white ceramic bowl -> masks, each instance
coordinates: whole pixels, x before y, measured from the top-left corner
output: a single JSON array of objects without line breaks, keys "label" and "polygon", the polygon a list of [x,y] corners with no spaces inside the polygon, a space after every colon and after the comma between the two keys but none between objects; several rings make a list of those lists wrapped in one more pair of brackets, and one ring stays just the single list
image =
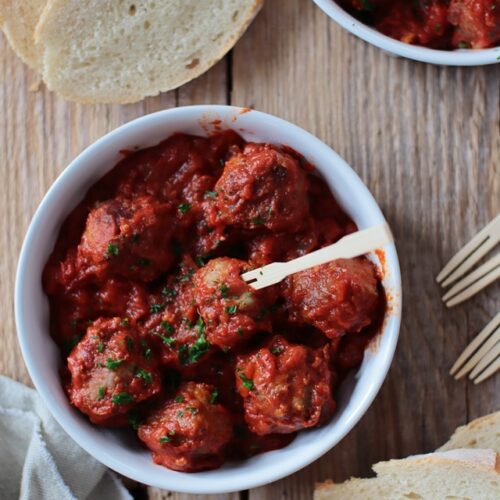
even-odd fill
[{"label": "white ceramic bowl", "polygon": [[383,222],[384,218],[371,194],[351,168],[331,149],[309,133],[283,120],[260,112],[226,106],[192,106],[157,112],[132,121],[111,132],[86,149],[68,166],[51,187],[34,215],[21,251],[16,280],[15,307],[18,336],[25,362],[35,386],[57,421],[79,445],[104,464],[126,476],[146,484],[165,489],[194,493],[220,493],[245,489],[271,482],[290,474],[307,465],[328,451],[348,433],[363,415],[375,397],[388,371],[397,342],[401,312],[401,290],[399,264],[394,245],[387,246],[384,284],[390,296],[390,304],[382,333],[374,346],[368,348],[361,368],[344,382],[338,396],[338,409],[330,423],[322,428],[301,432],[291,444],[282,449],[258,455],[245,461],[228,463],[218,470],[190,474],[175,472],[154,464],[149,453],[130,431],[108,430],[91,425],[86,417],[70,405],[62,387],[58,370],[60,365],[58,349],[49,336],[49,307],[41,285],[41,272],[55,242],[62,222],[71,209],[82,199],[88,188],[113,167],[120,158],[119,150],[153,145],[175,132],[207,135],[211,131],[213,120],[221,120],[223,127],[232,128],[248,140],[290,145],[312,162],[326,179],[337,199],[361,229]]},{"label": "white ceramic bowl", "polygon": [[461,49],[450,51],[432,49],[401,42],[385,35],[358,20],[352,16],[332,0],[313,0],[328,16],[348,31],[369,43],[389,53],[418,61],[440,65],[461,66],[475,66],[491,64],[500,62],[500,46],[486,49]]}]

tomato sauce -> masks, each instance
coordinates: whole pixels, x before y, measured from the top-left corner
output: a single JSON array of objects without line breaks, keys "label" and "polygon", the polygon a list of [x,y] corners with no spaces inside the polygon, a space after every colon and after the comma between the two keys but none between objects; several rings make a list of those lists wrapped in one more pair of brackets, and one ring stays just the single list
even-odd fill
[{"label": "tomato sauce", "polygon": [[333,242],[357,229],[311,166],[293,150],[266,144],[247,143],[231,130],[205,138],[176,133],[154,147],[133,152],[124,150],[124,158],[92,187],[64,223],[43,274],[43,285],[50,302],[51,334],[60,347],[64,362],[63,381],[70,401],[95,424],[111,427],[131,427],[152,453],[154,462],[178,471],[197,471],[219,467],[224,461],[286,446],[300,430],[325,424],[335,411],[335,390],[345,373],[361,363],[366,345],[377,332],[387,307],[378,269],[366,258],[335,261],[295,275],[278,285],[256,291],[241,279],[242,272],[276,261],[289,260]]},{"label": "tomato sauce", "polygon": [[437,49],[450,50],[461,48],[468,48],[479,49],[497,46],[500,42],[500,0],[419,0],[415,1],[399,0],[340,0],[340,4],[356,17],[387,35],[403,42]]}]

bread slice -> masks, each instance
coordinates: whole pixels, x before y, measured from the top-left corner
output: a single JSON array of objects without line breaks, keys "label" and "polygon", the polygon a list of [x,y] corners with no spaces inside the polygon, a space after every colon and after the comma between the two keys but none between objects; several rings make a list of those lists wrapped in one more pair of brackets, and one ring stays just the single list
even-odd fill
[{"label": "bread slice", "polygon": [[35,41],[43,47],[43,78],[49,89],[56,91],[68,99],[86,103],[100,103],[105,102],[128,103],[178,87],[205,72],[229,51],[252,20],[261,6],[263,0],[85,0],[48,0],[35,33]]},{"label": "bread slice", "polygon": [[42,67],[42,50],[40,46],[36,46],[34,40],[34,32],[42,12],[48,0],[0,0],[0,26],[4,32],[11,46],[24,62],[34,69],[41,71]]},{"label": "bread slice", "polygon": [[457,428],[447,443],[446,443],[437,450],[442,451],[457,448],[491,448],[500,454],[500,411],[479,418],[472,421],[468,424]]},{"label": "bread slice", "polygon": [[373,467],[377,474],[377,478],[367,479],[353,479],[341,484],[326,483],[317,487],[314,496],[314,500],[364,500],[369,499],[402,500],[412,499],[425,500],[465,499],[476,500],[491,500],[500,498],[500,457],[494,450],[488,449],[481,450],[460,449],[410,457],[404,459],[378,463]]}]

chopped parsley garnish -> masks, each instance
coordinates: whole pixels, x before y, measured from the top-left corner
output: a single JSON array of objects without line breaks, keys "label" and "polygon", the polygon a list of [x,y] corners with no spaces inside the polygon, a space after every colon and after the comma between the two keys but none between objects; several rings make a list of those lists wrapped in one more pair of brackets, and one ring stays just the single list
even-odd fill
[{"label": "chopped parsley garnish", "polygon": [[471,48],[471,44],[469,42],[465,41],[461,41],[458,43],[458,47],[462,49],[464,49]]},{"label": "chopped parsley garnish", "polygon": [[177,417],[182,418],[184,416],[184,412],[181,410],[180,409],[177,413]]},{"label": "chopped parsley garnish", "polygon": [[115,256],[119,255],[119,250],[118,246],[110,243],[111,244],[108,244],[105,254],[105,258],[108,259],[109,259],[113,256]]},{"label": "chopped parsley garnish", "polygon": [[171,440],[172,439],[168,436],[164,436],[160,438],[159,441],[160,444],[164,444],[170,442]]},{"label": "chopped parsley garnish", "polygon": [[179,350],[179,357],[181,364],[185,365],[189,365],[197,362],[202,356],[208,352],[210,345],[207,340],[203,332],[199,336],[197,340],[190,346],[186,345],[181,346]]},{"label": "chopped parsley garnish", "polygon": [[193,206],[189,203],[181,203],[183,204],[179,204],[178,207],[179,210],[182,214],[186,214],[192,207]]},{"label": "chopped parsley garnish", "polygon": [[175,339],[174,338],[163,335],[158,332],[153,332],[153,334],[159,337],[165,345],[170,346],[171,346],[175,343]]},{"label": "chopped parsley garnish", "polygon": [[238,326],[237,333],[239,336],[243,336],[243,328],[240,326],[239,328]]},{"label": "chopped parsley garnish", "polygon": [[212,392],[210,398],[210,403],[214,405],[219,395],[219,392],[217,388],[215,388]]},{"label": "chopped parsley garnish", "polygon": [[97,351],[98,353],[102,353],[104,350],[104,343],[101,341],[100,341],[97,346]]},{"label": "chopped parsley garnish", "polygon": [[153,379],[151,372],[148,371],[143,369],[138,369],[136,372],[136,376],[143,379],[146,384],[148,385],[152,383],[152,379]]},{"label": "chopped parsley garnish", "polygon": [[160,324],[161,328],[168,332],[168,333],[172,333],[174,332],[174,328],[170,323],[166,321],[162,321]]},{"label": "chopped parsley garnish", "polygon": [[106,367],[109,369],[113,371],[117,369],[123,362],[124,361],[120,359],[116,359],[116,360],[110,357],[106,359]]},{"label": "chopped parsley garnish", "polygon": [[134,430],[137,430],[140,425],[142,422],[142,420],[137,410],[133,409],[128,413],[127,418],[128,422]]},{"label": "chopped parsley garnish", "polygon": [[75,334],[68,340],[64,343],[64,348],[67,353],[70,353],[73,349],[80,341],[82,337],[82,334]]},{"label": "chopped parsley garnish", "polygon": [[126,317],[124,318],[120,321],[120,325],[122,326],[126,326],[129,325],[130,320],[128,320],[130,319]]},{"label": "chopped parsley garnish", "polygon": [[191,412],[192,415],[194,415],[198,413],[200,411],[195,407],[191,406],[186,408],[187,411]]},{"label": "chopped parsley garnish", "polygon": [[184,401],[184,397],[182,395],[178,395],[173,399],[178,403],[182,403]]},{"label": "chopped parsley garnish", "polygon": [[200,335],[204,333],[205,329],[205,324],[203,318],[200,316],[199,316],[195,325],[198,330]]},{"label": "chopped parsley garnish", "polygon": [[238,372],[238,376],[242,382],[243,387],[251,391],[255,390],[254,389],[254,384],[253,380],[249,379],[239,368]]},{"label": "chopped parsley garnish", "polygon": [[184,282],[189,281],[194,273],[194,269],[189,268],[184,274],[180,276],[179,280],[180,282]]},{"label": "chopped parsley garnish", "polygon": [[259,216],[252,218],[252,223],[255,225],[262,225],[264,224],[264,220]]},{"label": "chopped parsley garnish", "polygon": [[225,308],[226,312],[231,315],[235,315],[238,310],[238,306],[235,304],[230,306],[229,306]]},{"label": "chopped parsley garnish", "polygon": [[150,311],[152,314],[156,314],[161,312],[164,308],[164,304],[152,304],[150,307]]},{"label": "chopped parsley garnish", "polygon": [[112,396],[112,402],[115,404],[130,404],[134,402],[134,399],[132,395],[126,392],[121,392]]},{"label": "chopped parsley garnish", "polygon": [[143,354],[146,359],[148,359],[152,356],[152,352],[151,348],[146,348]]},{"label": "chopped parsley garnish", "polygon": [[177,296],[177,292],[176,290],[172,288],[164,287],[161,292],[163,297],[167,297],[172,298]]},{"label": "chopped parsley garnish", "polygon": [[207,190],[204,194],[204,198],[215,198],[217,197],[217,193],[214,191]]},{"label": "chopped parsley garnish", "polygon": [[278,355],[282,353],[283,351],[282,347],[278,346],[275,346],[270,348],[270,352],[274,355]]},{"label": "chopped parsley garnish", "polygon": [[105,394],[105,388],[102,386],[100,386],[98,390],[98,395],[97,399],[98,401],[102,400]]},{"label": "chopped parsley garnish", "polygon": [[132,338],[128,336],[127,335],[126,340],[125,338],[126,342],[127,349],[130,353],[133,350],[134,346],[134,342]]},{"label": "chopped parsley garnish", "polygon": [[221,297],[223,298],[227,298],[229,290],[229,288],[226,283],[221,283],[220,287],[219,288],[221,293]]},{"label": "chopped parsley garnish", "polygon": [[203,267],[205,265],[205,261],[203,257],[199,256],[195,256],[195,262],[198,266],[199,267]]}]

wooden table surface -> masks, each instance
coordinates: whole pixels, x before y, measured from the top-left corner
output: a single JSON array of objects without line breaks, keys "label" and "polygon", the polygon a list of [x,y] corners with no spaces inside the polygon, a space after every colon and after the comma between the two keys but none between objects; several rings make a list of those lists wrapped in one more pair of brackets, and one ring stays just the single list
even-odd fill
[{"label": "wooden table surface", "polygon": [[[431,451],[444,442],[458,424],[500,408],[500,374],[477,387],[466,381],[456,382],[447,375],[448,368],[468,342],[500,308],[498,282],[464,304],[446,311],[433,277],[452,254],[500,211],[500,65],[478,68],[442,68],[393,58],[348,34],[332,22],[309,0],[267,0],[265,7],[232,52],[204,76],[174,91],[131,105],[76,105],[45,90],[29,91],[37,77],[23,65],[0,35],[0,218],[1,222],[0,297],[0,373],[30,384],[17,343],[12,306],[17,257],[28,223],[46,190],[73,157],[100,136],[131,119],[156,110],[197,103],[227,103],[251,107],[280,116],[309,130],[335,149],[362,178],[380,204],[395,234],[403,274],[404,308],[400,342],[390,372],[376,400],[356,428],[332,451],[300,472],[268,486],[239,494],[214,496],[221,499],[311,499],[313,482],[330,478],[337,480],[370,473],[370,465],[378,460]],[[195,497],[148,489],[149,498],[187,500]]]}]

